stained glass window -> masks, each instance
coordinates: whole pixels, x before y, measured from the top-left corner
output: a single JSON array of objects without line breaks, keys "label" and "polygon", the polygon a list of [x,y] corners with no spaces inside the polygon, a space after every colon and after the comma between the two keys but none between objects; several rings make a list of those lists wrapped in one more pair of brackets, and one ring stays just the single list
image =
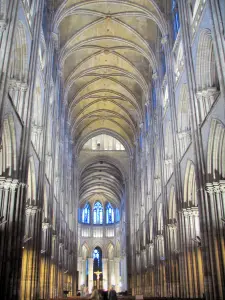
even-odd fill
[{"label": "stained glass window", "polygon": [[120,220],[120,212],[118,208],[116,208],[116,222],[119,222]]},{"label": "stained glass window", "polygon": [[82,211],[82,223],[90,224],[90,205],[88,202],[84,207]]},{"label": "stained glass window", "polygon": [[172,5],[173,20],[173,24],[174,40],[175,40],[177,36],[180,26],[179,15],[177,1],[175,0],[173,0]]},{"label": "stained glass window", "polygon": [[114,210],[110,203],[109,202],[106,206],[106,224],[113,224],[114,222]]},{"label": "stained glass window", "polygon": [[93,211],[93,224],[103,224],[103,209],[102,205],[99,201],[95,203]]},{"label": "stained glass window", "polygon": [[100,257],[99,250],[95,248],[93,252],[93,259],[97,259],[98,260],[98,264],[99,266],[99,261]]}]

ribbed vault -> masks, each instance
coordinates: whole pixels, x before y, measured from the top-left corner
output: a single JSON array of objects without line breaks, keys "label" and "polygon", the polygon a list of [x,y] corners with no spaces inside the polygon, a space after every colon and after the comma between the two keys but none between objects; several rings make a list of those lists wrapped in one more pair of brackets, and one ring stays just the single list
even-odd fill
[{"label": "ribbed vault", "polygon": [[[155,56],[155,45],[158,32],[165,36],[166,24],[158,7],[155,0],[69,0],[63,1],[57,0],[56,9],[54,31],[59,34],[59,59],[64,85],[64,101],[68,105],[72,136],[78,148],[81,148],[82,141],[95,132],[100,132],[106,131],[126,142],[125,148],[129,147],[129,153],[133,147],[139,133],[139,125],[143,122],[144,106],[150,97],[152,73],[157,70],[157,64]],[[121,199],[121,178],[117,172],[115,167],[107,165],[102,171],[105,179],[100,181],[99,167],[97,163],[87,168],[81,177],[80,195],[81,201],[94,192],[103,192],[113,199]]]},{"label": "ribbed vault", "polygon": [[109,201],[117,206],[119,206],[121,200],[124,194],[124,183],[123,176],[119,169],[114,165],[106,161],[100,160],[100,161],[89,164],[83,171],[80,178],[80,197],[81,205],[88,200],[91,202],[92,198],[96,199],[96,195],[100,199]]}]

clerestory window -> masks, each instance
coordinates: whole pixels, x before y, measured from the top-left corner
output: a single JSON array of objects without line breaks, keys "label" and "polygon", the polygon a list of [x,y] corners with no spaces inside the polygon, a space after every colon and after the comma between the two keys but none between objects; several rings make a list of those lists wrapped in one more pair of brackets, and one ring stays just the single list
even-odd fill
[{"label": "clerestory window", "polygon": [[82,223],[90,224],[90,205],[88,202],[84,207],[82,211]]},{"label": "clerestory window", "polygon": [[98,201],[97,201],[94,206],[93,211],[93,224],[103,224],[103,209],[102,204]]},{"label": "clerestory window", "polygon": [[114,222],[114,210],[111,204],[109,202],[106,206],[106,224],[113,224]]}]

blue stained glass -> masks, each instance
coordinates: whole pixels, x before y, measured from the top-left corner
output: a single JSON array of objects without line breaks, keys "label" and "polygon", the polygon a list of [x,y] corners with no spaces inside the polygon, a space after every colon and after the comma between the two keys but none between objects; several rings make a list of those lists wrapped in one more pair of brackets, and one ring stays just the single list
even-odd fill
[{"label": "blue stained glass", "polygon": [[114,210],[110,203],[109,202],[106,206],[106,224],[113,224],[114,222]]},{"label": "blue stained glass", "polygon": [[93,223],[96,224],[103,224],[103,209],[102,205],[99,201],[95,203],[93,211]]},{"label": "blue stained glass", "polygon": [[98,249],[94,249],[93,254],[93,259],[97,259],[98,261],[98,267],[99,265],[100,254]]},{"label": "blue stained glass", "polygon": [[178,9],[177,2],[176,0],[173,0],[172,5],[173,21],[173,25],[174,41],[176,38],[180,27],[179,14]]},{"label": "blue stained glass", "polygon": [[88,202],[84,207],[82,211],[82,222],[88,224],[90,224],[90,205]]},{"label": "blue stained glass", "polygon": [[120,220],[120,212],[118,208],[116,208],[116,222],[119,222]]}]

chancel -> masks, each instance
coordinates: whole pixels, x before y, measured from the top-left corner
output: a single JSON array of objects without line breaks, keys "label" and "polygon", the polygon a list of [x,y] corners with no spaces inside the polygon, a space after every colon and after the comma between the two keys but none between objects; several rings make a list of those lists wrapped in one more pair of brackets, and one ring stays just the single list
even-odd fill
[{"label": "chancel", "polygon": [[39,300],[62,299],[67,295],[72,299],[79,295],[88,297],[94,287],[108,292],[112,287],[125,298],[178,299],[225,299],[225,70],[225,0],[0,0],[0,291],[0,300]]}]

